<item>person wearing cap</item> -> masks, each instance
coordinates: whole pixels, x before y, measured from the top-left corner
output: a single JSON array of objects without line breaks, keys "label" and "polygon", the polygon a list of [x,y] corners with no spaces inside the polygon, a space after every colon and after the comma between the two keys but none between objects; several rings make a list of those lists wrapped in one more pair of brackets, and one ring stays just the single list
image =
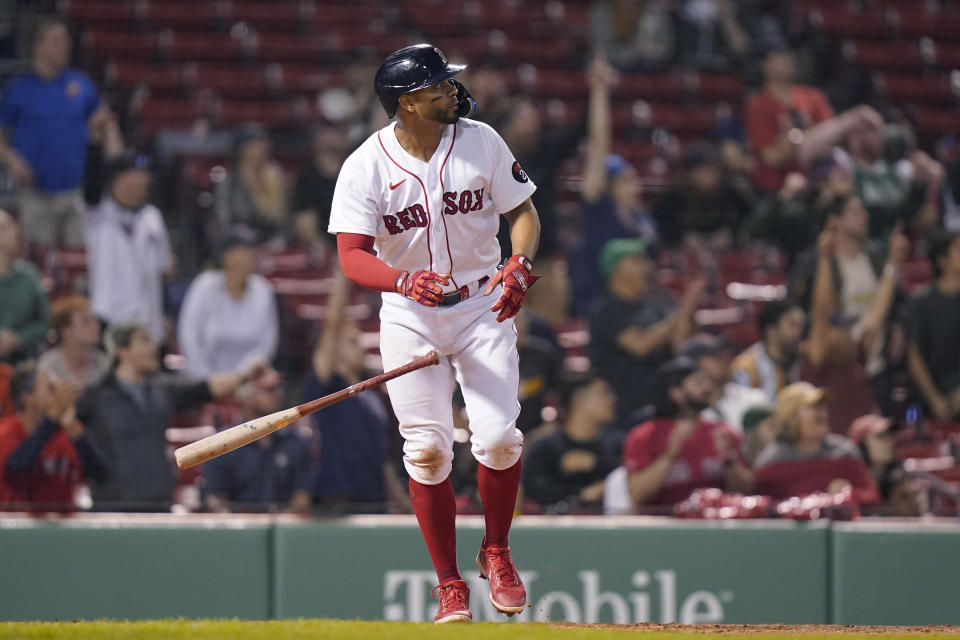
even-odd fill
[{"label": "person wearing cap", "polygon": [[159,373],[158,343],[147,328],[138,322],[117,323],[107,328],[104,339],[112,369],[102,382],[88,391],[78,405],[78,416],[103,447],[111,470],[110,479],[91,485],[95,510],[168,511],[173,503],[176,478],[174,465],[167,451],[166,433],[176,412],[199,408],[206,403],[233,393],[244,382],[258,380],[271,370],[262,362],[254,363],[247,372],[217,374],[200,381]]},{"label": "person wearing cap", "polygon": [[657,238],[656,225],[641,201],[642,187],[636,170],[624,157],[611,153],[612,125],[610,93],[615,74],[602,57],[596,57],[588,70],[587,77],[590,89],[589,102],[587,153],[581,185],[582,208],[581,212],[580,237],[570,252],[570,270],[574,296],[573,314],[584,316],[602,292],[597,284],[604,280],[595,259],[606,242],[616,238],[643,238],[651,245]]},{"label": "person wearing cap", "polygon": [[696,281],[688,287],[676,308],[671,311],[668,302],[651,293],[649,281],[652,266],[646,254],[646,243],[640,239],[614,239],[605,244],[598,258],[601,270],[607,282],[607,295],[596,302],[589,316],[591,340],[588,349],[589,358],[601,375],[611,384],[618,399],[618,417],[623,421],[633,412],[646,406],[654,400],[656,368],[671,358],[694,329],[693,315],[704,288],[703,281]]},{"label": "person wearing cap", "polygon": [[837,493],[851,491],[860,504],[874,505],[880,500],[877,487],[857,448],[847,437],[831,433],[825,390],[804,382],[796,382],[778,392],[774,415],[778,431],[777,440],[760,453],[755,463],[758,492],[779,499],[819,492]]},{"label": "person wearing cap", "polygon": [[778,391],[788,384],[798,380],[800,349],[806,326],[806,313],[799,302],[789,299],[767,301],[758,318],[760,339],[737,356],[731,364],[732,378],[736,383],[761,389],[769,402],[774,402]]},{"label": "person wearing cap", "polygon": [[253,230],[259,243],[265,243],[278,238],[285,232],[288,221],[287,186],[283,170],[272,158],[272,145],[268,132],[260,127],[250,127],[241,131],[236,141],[232,167],[225,179],[217,184],[215,195],[216,216],[221,230],[225,230],[237,225],[245,225]]},{"label": "person wearing cap", "polygon": [[196,378],[205,378],[215,373],[244,371],[256,360],[269,361],[274,357],[278,342],[278,320],[274,289],[268,280],[255,272],[257,260],[253,234],[236,228],[221,236],[218,246],[219,269],[208,270],[196,276],[187,291],[178,320],[178,340],[180,349],[185,358],[185,373]]},{"label": "person wearing cap", "polygon": [[668,246],[680,246],[718,251],[729,251],[736,244],[740,227],[750,212],[752,204],[752,194],[736,188],[735,183],[726,179],[719,154],[713,146],[705,142],[692,145],[685,151],[681,161],[681,173],[669,188],[658,198],[653,207],[653,214],[661,240]]},{"label": "person wearing cap", "polygon": [[753,467],[759,454],[777,439],[776,424],[773,417],[773,406],[765,403],[750,407],[743,413],[742,424],[744,437],[743,454],[747,464]]},{"label": "person wearing cap", "polygon": [[731,365],[734,346],[727,336],[701,333],[690,338],[684,345],[680,355],[688,357],[696,363],[698,367],[709,375],[714,383],[715,393],[710,406],[705,411],[705,417],[710,420],[723,421],[736,431],[744,432],[743,421],[744,413],[748,408],[765,403],[767,399],[762,390],[742,384],[732,379]]},{"label": "person wearing cap", "polygon": [[165,340],[163,303],[164,276],[173,268],[173,258],[163,215],[159,209],[148,201],[152,180],[149,164],[145,157],[124,150],[124,143],[116,119],[110,118],[91,136],[82,200],[79,204],[84,223],[91,303],[94,313],[107,324],[134,321],[144,324],[156,341]]},{"label": "person wearing cap", "polygon": [[[307,424],[294,424],[238,449],[233,454],[217,457],[202,466],[204,505],[207,510],[218,513],[252,511],[286,511],[300,513],[308,511],[311,504],[309,485],[311,469],[311,430]],[[276,412],[283,408],[284,397],[279,375],[273,374],[258,381],[245,383],[235,392],[242,411],[241,422]]]},{"label": "person wearing cap", "polygon": [[680,357],[666,363],[657,370],[657,410],[654,418],[634,427],[629,433],[623,446],[622,465],[628,473],[627,481],[630,493],[636,505],[669,506],[683,501],[696,489],[713,487],[736,492],[749,492],[753,484],[753,473],[746,465],[740,453],[742,438],[724,423],[707,421],[700,414],[708,406],[713,390],[713,381],[690,358]]}]

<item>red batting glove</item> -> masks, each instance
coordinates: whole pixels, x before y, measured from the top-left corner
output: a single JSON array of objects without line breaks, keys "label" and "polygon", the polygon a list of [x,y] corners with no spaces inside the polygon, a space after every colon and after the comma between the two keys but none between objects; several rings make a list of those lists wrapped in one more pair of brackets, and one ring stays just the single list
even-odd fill
[{"label": "red batting glove", "polygon": [[413,273],[404,270],[398,277],[395,284],[396,292],[414,301],[429,307],[436,307],[442,298],[442,292],[441,285],[447,285],[450,277],[426,270],[419,270]]},{"label": "red batting glove", "polygon": [[485,296],[489,295],[498,283],[502,283],[503,290],[497,302],[491,307],[490,311],[499,311],[497,318],[498,323],[513,317],[520,311],[524,302],[527,290],[540,276],[531,274],[532,264],[528,258],[520,253],[513,256],[502,265],[483,291]]}]

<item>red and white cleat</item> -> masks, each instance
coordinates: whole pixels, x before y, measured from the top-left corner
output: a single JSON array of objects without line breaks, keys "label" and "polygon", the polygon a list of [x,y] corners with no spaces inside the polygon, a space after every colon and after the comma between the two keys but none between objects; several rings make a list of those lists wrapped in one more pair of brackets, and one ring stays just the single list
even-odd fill
[{"label": "red and white cleat", "polygon": [[464,580],[454,580],[445,584],[439,585],[433,589],[432,595],[439,598],[439,604],[438,611],[434,618],[434,622],[438,624],[454,622],[472,622],[472,614],[469,607],[469,588]]},{"label": "red and white cleat", "polygon": [[509,616],[522,612],[526,606],[526,595],[525,588],[514,564],[508,547],[499,547],[487,546],[481,548],[477,558],[477,564],[481,577],[490,581],[490,600],[494,607]]}]

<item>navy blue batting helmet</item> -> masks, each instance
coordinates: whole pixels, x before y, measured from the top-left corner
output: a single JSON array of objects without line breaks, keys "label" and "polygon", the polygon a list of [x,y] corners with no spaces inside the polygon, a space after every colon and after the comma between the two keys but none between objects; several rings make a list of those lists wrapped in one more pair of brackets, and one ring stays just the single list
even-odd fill
[{"label": "navy blue batting helmet", "polygon": [[404,94],[443,82],[451,78],[464,69],[466,65],[448,63],[445,55],[436,47],[430,44],[417,44],[400,49],[387,57],[381,64],[375,76],[374,83],[375,91],[388,116],[393,117],[396,111],[399,97]]}]

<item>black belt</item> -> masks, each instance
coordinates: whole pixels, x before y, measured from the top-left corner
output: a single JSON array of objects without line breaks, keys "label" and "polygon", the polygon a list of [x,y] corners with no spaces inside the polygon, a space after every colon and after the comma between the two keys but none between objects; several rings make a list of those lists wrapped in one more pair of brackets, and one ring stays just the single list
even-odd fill
[{"label": "black belt", "polygon": [[[457,290],[443,295],[438,305],[440,307],[447,307],[455,305],[469,298],[471,294],[469,285],[464,285]],[[480,288],[484,286],[489,280],[489,276],[484,276],[477,281],[475,292],[479,292]]]}]

